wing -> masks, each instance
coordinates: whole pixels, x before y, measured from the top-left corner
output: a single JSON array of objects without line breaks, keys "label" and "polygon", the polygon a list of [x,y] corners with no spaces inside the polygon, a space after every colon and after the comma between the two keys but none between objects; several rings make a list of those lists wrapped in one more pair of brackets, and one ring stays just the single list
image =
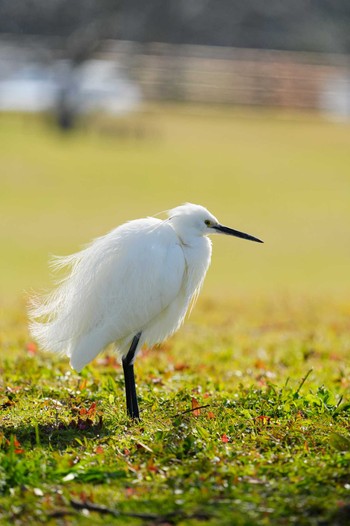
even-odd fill
[{"label": "wing", "polygon": [[[103,275],[103,297],[98,303],[103,303],[102,314],[96,321],[102,324],[110,342],[123,339],[144,329],[150,321],[160,314],[177,296],[182,286],[185,269],[185,258],[177,236],[171,226],[158,220],[148,219],[128,223],[118,234],[118,239],[108,261],[105,273],[101,268],[101,278]],[[94,295],[98,298],[99,294],[96,290]]]}]

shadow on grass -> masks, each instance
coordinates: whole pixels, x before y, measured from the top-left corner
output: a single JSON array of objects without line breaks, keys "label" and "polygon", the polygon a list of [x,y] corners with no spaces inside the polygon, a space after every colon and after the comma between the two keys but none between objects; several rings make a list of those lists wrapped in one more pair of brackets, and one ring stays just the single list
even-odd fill
[{"label": "shadow on grass", "polygon": [[94,422],[88,418],[84,420],[80,418],[74,419],[68,424],[57,422],[50,424],[46,424],[11,426],[3,428],[3,436],[11,441],[11,437],[15,436],[17,440],[25,449],[32,448],[39,446],[46,448],[62,450],[75,446],[87,439],[93,439],[106,437],[111,435],[112,431],[104,424],[100,416],[98,421]]}]

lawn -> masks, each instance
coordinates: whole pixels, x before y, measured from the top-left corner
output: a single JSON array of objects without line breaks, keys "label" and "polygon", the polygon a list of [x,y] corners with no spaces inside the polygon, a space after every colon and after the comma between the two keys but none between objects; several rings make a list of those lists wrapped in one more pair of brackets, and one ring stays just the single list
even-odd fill
[{"label": "lawn", "polygon": [[[0,524],[87,524],[270,525],[344,525],[350,522],[350,302],[349,297],[350,225],[350,125],[328,122],[315,115],[229,109],[171,106],[150,108],[117,122],[97,118],[69,137],[61,137],[44,122],[21,116],[0,116],[0,200],[3,220],[0,225],[0,310],[0,373]],[[142,419],[138,424],[126,419],[122,370],[110,349],[77,375],[65,359],[41,352],[28,336],[25,303],[28,290],[49,286],[48,253],[66,254],[128,219],[151,215],[186,201],[204,204],[226,225],[263,238],[264,246],[220,236],[213,238],[213,261],[200,300],[182,329],[158,349],[144,350],[135,363]]]}]

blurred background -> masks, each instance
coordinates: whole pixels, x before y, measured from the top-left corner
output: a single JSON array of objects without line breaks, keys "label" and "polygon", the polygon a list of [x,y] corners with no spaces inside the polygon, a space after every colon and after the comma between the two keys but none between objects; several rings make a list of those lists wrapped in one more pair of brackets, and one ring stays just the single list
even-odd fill
[{"label": "blurred background", "polygon": [[127,0],[53,0],[0,0],[0,294],[5,303],[22,296],[24,291],[49,285],[48,254],[67,254],[128,219],[152,215],[187,201],[206,206],[223,223],[266,240],[262,246],[240,240],[215,237],[213,263],[203,290],[207,296],[286,294],[349,296],[350,243],[350,3],[346,0],[245,1],[233,0]]}]

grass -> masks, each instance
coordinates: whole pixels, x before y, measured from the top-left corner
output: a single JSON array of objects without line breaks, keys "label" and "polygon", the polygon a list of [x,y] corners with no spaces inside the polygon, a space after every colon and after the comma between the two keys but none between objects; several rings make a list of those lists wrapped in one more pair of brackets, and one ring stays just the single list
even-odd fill
[{"label": "grass", "polygon": [[[79,375],[70,370],[65,360],[41,354],[26,338],[25,318],[18,318],[2,342],[7,357],[2,364],[0,482],[2,496],[0,518],[3,524],[33,522],[55,524],[59,517],[66,524],[125,524],[197,524],[201,521],[210,524],[341,524],[342,515],[348,519],[350,442],[349,425],[349,306],[335,305],[316,315],[315,305],[284,303],[284,316],[276,303],[261,304],[252,310],[249,304],[222,304],[204,300],[183,330],[158,350],[143,352],[136,365],[142,415],[142,423],[131,423],[125,416],[122,371],[111,353],[104,354]],[[238,314],[232,322],[231,309]]]},{"label": "grass", "polygon": [[[151,108],[118,123],[100,120],[70,137],[61,137],[37,120],[3,115],[0,119],[0,197],[4,220],[0,226],[1,266],[0,335],[0,524],[47,524],[214,525],[348,525],[350,514],[350,364],[349,359],[350,333],[348,207],[349,125],[325,122],[317,116],[216,109],[169,107]],[[158,349],[144,351],[135,364],[143,421],[134,424],[125,417],[122,370],[110,350],[78,374],[70,369],[66,359],[42,353],[28,335],[23,290],[48,285],[47,252],[67,253],[126,219],[150,214],[185,201],[201,202],[209,207],[224,223],[263,238],[267,242],[262,246],[219,238],[214,239],[213,263],[201,297],[185,327]]]}]

